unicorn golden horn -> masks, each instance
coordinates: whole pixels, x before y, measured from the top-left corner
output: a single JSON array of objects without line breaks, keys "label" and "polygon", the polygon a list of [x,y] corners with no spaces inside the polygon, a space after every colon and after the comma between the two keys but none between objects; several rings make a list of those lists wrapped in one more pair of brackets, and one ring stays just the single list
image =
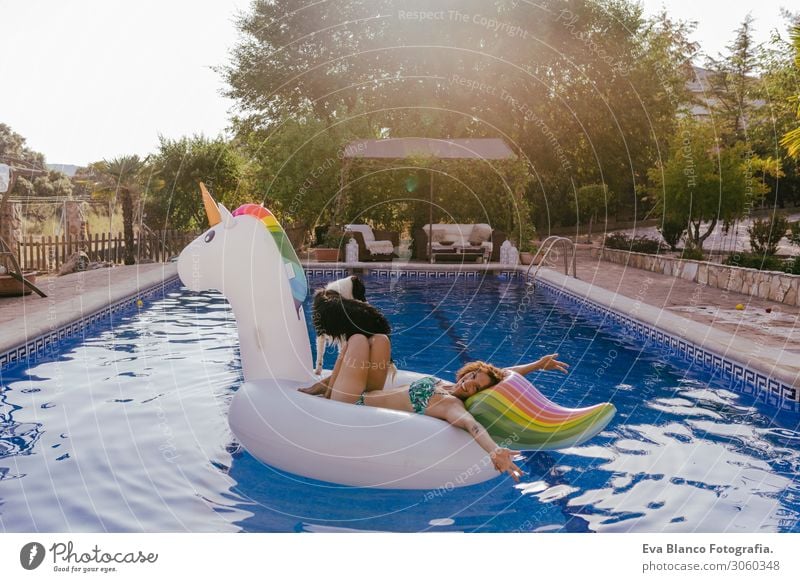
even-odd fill
[{"label": "unicorn golden horn", "polygon": [[209,223],[209,227],[213,227],[221,222],[221,214],[217,205],[212,196],[211,196],[203,182],[199,183],[205,208]]}]

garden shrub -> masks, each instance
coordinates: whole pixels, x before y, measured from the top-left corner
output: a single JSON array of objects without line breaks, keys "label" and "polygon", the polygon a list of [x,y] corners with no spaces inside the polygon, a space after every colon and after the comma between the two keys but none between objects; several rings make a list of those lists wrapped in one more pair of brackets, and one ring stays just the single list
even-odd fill
[{"label": "garden shrub", "polygon": [[800,275],[800,255],[786,261],[784,265],[784,269],[787,273],[796,275]]},{"label": "garden shrub", "polygon": [[777,215],[770,219],[756,219],[748,228],[750,239],[751,248],[754,253],[761,255],[776,255],[778,244],[786,234],[789,227],[789,223],[785,216]]},{"label": "garden shrub", "polygon": [[631,238],[626,234],[619,232],[614,232],[614,233],[607,235],[604,242],[604,246],[608,248],[622,250],[630,250],[631,242]]},{"label": "garden shrub", "polygon": [[681,256],[682,259],[689,260],[696,260],[701,261],[705,259],[704,254],[702,250],[694,246],[689,245],[683,249]]},{"label": "garden shrub", "polygon": [[787,236],[788,240],[795,246],[800,246],[800,221],[790,223],[790,230]]},{"label": "garden shrub", "polygon": [[774,256],[761,254],[749,253],[736,254],[731,255],[725,259],[724,264],[727,265],[769,271],[785,271],[787,262]]},{"label": "garden shrub", "polygon": [[624,233],[616,232],[607,236],[604,243],[607,248],[615,249],[648,254],[657,254],[664,251],[660,241],[646,237],[631,237]]},{"label": "garden shrub", "polygon": [[666,218],[658,230],[665,241],[669,246],[671,251],[677,251],[677,245],[682,239],[686,230],[686,221]]}]

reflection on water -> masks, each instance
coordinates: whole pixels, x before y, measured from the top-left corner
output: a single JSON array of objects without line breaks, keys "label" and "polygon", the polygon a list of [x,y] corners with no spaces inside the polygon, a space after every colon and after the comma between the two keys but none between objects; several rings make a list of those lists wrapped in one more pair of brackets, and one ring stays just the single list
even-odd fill
[{"label": "reflection on water", "polygon": [[[710,381],[683,362],[676,366],[600,320],[587,320],[536,295],[529,301],[519,283],[493,279],[471,280],[393,281],[367,280],[368,296],[392,320],[394,356],[404,368],[449,377],[465,362],[481,358],[505,367],[555,352],[571,365],[570,375],[543,373],[530,376],[546,395],[567,407],[611,400],[620,412],[604,432],[584,446],[561,451],[525,453],[520,463],[527,475],[518,486],[506,477],[468,488],[431,491],[385,491],[342,487],[289,475],[263,465],[238,446],[225,418],[230,399],[241,381],[235,323],[225,301],[216,294],[174,294],[78,343],[68,344],[61,355],[7,371],[0,378],[0,523],[3,531],[433,531],[580,532],[590,531],[717,532],[800,531],[797,473],[800,468],[798,416],[764,407],[732,386]],[[328,368],[336,354],[325,354]]]}]

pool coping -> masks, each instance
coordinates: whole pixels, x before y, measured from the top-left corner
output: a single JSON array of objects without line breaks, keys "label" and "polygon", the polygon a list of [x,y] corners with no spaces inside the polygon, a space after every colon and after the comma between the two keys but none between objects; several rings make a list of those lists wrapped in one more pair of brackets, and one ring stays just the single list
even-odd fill
[{"label": "pool coping", "polygon": [[[701,364],[724,377],[743,382],[744,391],[757,394],[774,406],[796,409],[800,403],[800,374],[780,365],[774,348],[752,351],[753,342],[628,297],[562,274],[550,269],[540,269],[536,285],[549,294],[580,305],[632,331],[636,336],[667,348],[670,353]],[[80,334],[88,327],[133,308],[138,301],[160,297],[181,286],[174,262],[137,279],[134,289],[121,285],[92,300],[92,304],[79,318],[68,321],[48,321],[44,330],[41,323],[23,342],[10,346],[0,346],[0,371],[25,359],[56,351],[56,343]],[[307,275],[338,278],[353,274],[372,274],[380,277],[441,278],[496,276],[515,278],[528,276],[528,266],[512,266],[495,263],[468,265],[456,264],[452,265],[415,263],[329,263],[303,262]]]}]

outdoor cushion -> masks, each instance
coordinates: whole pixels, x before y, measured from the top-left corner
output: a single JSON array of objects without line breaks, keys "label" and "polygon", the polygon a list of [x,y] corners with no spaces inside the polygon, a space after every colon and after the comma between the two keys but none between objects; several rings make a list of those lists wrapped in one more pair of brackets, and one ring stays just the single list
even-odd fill
[{"label": "outdoor cushion", "polygon": [[490,226],[485,224],[475,224],[473,227],[470,235],[468,241],[472,246],[479,246],[488,241],[492,234],[492,230]]},{"label": "outdoor cushion", "polygon": [[433,233],[431,239],[432,242],[437,243],[446,240],[455,240],[449,237],[451,236],[443,229],[434,228]]},{"label": "outdoor cushion", "polygon": [[448,248],[454,248],[458,247],[462,248],[477,247],[492,248],[491,242],[484,241],[473,243],[470,239],[476,227],[481,227],[478,232],[482,233],[488,231],[487,240],[491,237],[492,228],[486,224],[434,224],[432,228],[427,224],[423,226],[423,230],[427,233],[432,231],[432,235],[431,240],[433,248],[445,248],[445,245],[438,245],[443,241],[454,241]]},{"label": "outdoor cushion", "polygon": [[386,240],[377,241],[365,242],[366,245],[370,253],[374,255],[381,254],[391,254],[395,251],[391,241]]},{"label": "outdoor cushion", "polygon": [[363,224],[351,224],[345,226],[345,230],[362,233],[363,238],[365,243],[369,247],[369,243],[375,241],[374,233],[372,229],[369,225]]}]

